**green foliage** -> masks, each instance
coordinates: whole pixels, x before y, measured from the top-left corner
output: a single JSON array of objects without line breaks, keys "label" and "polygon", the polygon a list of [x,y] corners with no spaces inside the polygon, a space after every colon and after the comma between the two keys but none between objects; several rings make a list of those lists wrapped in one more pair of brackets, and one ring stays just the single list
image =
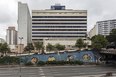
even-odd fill
[{"label": "green foliage", "polygon": [[24,64],[26,66],[34,65],[32,64],[34,63],[29,62]]},{"label": "green foliage", "polygon": [[76,48],[77,46],[80,50],[83,46],[84,48],[88,46],[88,43],[84,43],[83,39],[79,38],[80,39],[77,39],[75,46]]},{"label": "green foliage", "polygon": [[69,65],[76,64],[82,65],[84,63],[82,62],[77,60],[75,61],[67,61],[61,60],[63,61],[46,61],[46,64],[49,65],[55,64],[58,65],[71,64]]},{"label": "green foliage", "polygon": [[42,49],[43,48],[43,44],[38,41],[39,42],[34,42],[35,47],[38,51],[39,50],[40,53],[40,49]]},{"label": "green foliage", "polygon": [[34,50],[34,45],[33,47],[32,43],[28,43],[28,44],[24,49],[25,53],[27,51],[29,51],[30,54],[31,50]]},{"label": "green foliage", "polygon": [[103,48],[107,46],[108,45],[108,41],[103,37],[105,36],[103,36],[99,34],[100,35],[97,35],[93,36],[91,40],[92,40],[92,44],[93,48],[99,51],[102,49],[100,48]]},{"label": "green foliage", "polygon": [[43,61],[38,61],[37,65],[42,65],[40,66],[45,65],[45,62]]},{"label": "green foliage", "polygon": [[48,43],[48,45],[46,47],[48,51],[50,51],[54,50],[54,46],[52,44]]},{"label": "green foliage", "polygon": [[5,55],[8,51],[9,54],[11,52],[9,47],[7,43],[5,42],[4,44],[0,45],[0,51],[1,53],[5,53]]},{"label": "green foliage", "polygon": [[62,45],[61,46],[58,42],[55,46],[56,49],[60,51],[60,50],[64,50],[65,48],[66,47]]},{"label": "green foliage", "polygon": [[20,63],[20,59],[19,58],[11,57],[2,57],[4,58],[0,58],[0,63],[1,65],[8,64],[19,64]]},{"label": "green foliage", "polygon": [[55,61],[46,61],[46,63],[47,65],[52,64],[57,64],[57,62]]},{"label": "green foliage", "polygon": [[109,32],[111,33],[107,36],[106,35],[106,39],[109,41],[107,42],[115,42],[115,46],[116,44],[116,29],[113,29]]},{"label": "green foliage", "polygon": [[77,64],[82,65],[83,63],[83,62],[76,60],[75,59],[74,64]]}]

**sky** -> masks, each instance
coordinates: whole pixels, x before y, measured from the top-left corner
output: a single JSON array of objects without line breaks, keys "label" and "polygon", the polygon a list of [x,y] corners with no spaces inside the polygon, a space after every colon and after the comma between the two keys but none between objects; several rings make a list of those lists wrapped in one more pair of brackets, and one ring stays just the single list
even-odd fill
[{"label": "sky", "polygon": [[18,16],[18,1],[22,2],[23,3],[27,3],[30,11],[30,15],[32,10],[41,10],[50,9],[50,6],[56,4],[56,3],[60,3],[61,5],[65,5],[66,9],[81,10],[87,10],[88,22],[87,20],[88,31],[89,31],[93,28],[97,21],[101,21],[106,20],[116,19],[116,0],[0,0],[0,38],[6,39],[5,38],[6,34],[6,30],[7,30],[9,26],[15,26],[16,28],[16,30],[18,30],[18,26],[17,22]]}]

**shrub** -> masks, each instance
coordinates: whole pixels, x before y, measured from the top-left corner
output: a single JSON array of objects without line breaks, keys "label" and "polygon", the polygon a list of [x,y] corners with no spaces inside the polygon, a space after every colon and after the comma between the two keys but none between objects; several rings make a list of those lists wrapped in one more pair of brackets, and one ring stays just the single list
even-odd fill
[{"label": "shrub", "polygon": [[37,65],[45,65],[45,62],[43,61],[38,61]]},{"label": "shrub", "polygon": [[26,66],[34,65],[32,64],[34,63],[29,62],[24,64]]},{"label": "shrub", "polygon": [[65,61],[57,61],[57,64],[62,65],[64,65]]},{"label": "shrub", "polygon": [[69,61],[70,65],[74,64],[74,61]]}]

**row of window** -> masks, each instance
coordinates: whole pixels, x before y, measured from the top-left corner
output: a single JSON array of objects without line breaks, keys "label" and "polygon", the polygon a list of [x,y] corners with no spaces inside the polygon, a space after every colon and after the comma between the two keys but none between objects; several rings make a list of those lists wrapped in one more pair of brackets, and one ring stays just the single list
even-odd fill
[{"label": "row of window", "polygon": [[32,18],[87,18],[87,16],[32,16]]},{"label": "row of window", "polygon": [[58,33],[54,32],[48,32],[50,33],[46,32],[32,32],[32,34],[86,34],[86,32],[77,32],[79,33],[73,32],[69,33],[63,32],[65,33],[57,32]]},{"label": "row of window", "polygon": [[63,19],[32,19],[32,21],[88,21],[85,19],[67,19],[69,20]]},{"label": "row of window", "polygon": [[48,37],[61,37],[65,38],[72,37],[70,38],[75,37],[80,37],[81,38],[86,36],[31,36],[34,37],[43,37],[41,38]]},{"label": "row of window", "polygon": [[32,29],[32,31],[87,31],[87,29]]},{"label": "row of window", "polygon": [[87,26],[32,26],[32,28],[87,28]]},{"label": "row of window", "polygon": [[86,23],[31,23],[34,24],[88,24]]},{"label": "row of window", "polygon": [[[43,39],[32,39],[32,41],[43,41]],[[82,39],[85,40],[87,39]]]}]

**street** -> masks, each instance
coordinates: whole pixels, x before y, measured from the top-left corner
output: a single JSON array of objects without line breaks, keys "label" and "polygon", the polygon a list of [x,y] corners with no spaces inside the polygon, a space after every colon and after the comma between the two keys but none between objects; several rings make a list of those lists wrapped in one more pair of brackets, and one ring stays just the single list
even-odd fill
[{"label": "street", "polygon": [[[111,73],[116,74],[116,67],[110,66],[96,66],[90,65],[92,66],[88,65],[90,66],[59,66],[55,67],[57,66],[53,67],[22,67],[21,70],[21,77],[71,77],[86,76],[92,76],[96,75],[94,76],[100,75],[104,75],[108,72],[113,72]],[[20,71],[19,73],[20,69],[18,68],[0,68],[0,77],[20,77]]]}]

